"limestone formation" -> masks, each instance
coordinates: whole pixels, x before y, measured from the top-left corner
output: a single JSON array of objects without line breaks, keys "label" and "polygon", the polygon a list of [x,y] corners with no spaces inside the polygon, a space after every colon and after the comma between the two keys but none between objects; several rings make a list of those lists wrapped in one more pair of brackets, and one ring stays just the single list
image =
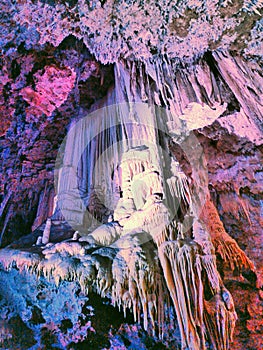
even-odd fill
[{"label": "limestone formation", "polygon": [[[0,26],[1,68],[0,84],[1,216],[0,287],[1,333],[0,348],[74,348],[79,346],[105,348],[106,344],[92,343],[97,334],[89,318],[93,311],[86,306],[99,295],[104,310],[109,303],[119,310],[120,328],[103,330],[107,336],[109,349],[150,348],[153,343],[158,347],[190,349],[238,350],[262,349],[262,265],[262,72],[262,1],[239,1],[146,1],[114,0],[98,1],[9,1],[1,1],[2,14]],[[16,321],[34,339],[28,343],[16,335]],[[122,329],[126,342],[120,342]],[[45,336],[48,329],[52,337]]]}]

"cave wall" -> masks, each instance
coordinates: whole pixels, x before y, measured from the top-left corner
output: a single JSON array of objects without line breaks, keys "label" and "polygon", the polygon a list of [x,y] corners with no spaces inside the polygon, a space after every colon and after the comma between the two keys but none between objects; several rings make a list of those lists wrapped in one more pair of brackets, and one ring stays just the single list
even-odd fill
[{"label": "cave wall", "polygon": [[46,44],[43,48],[26,49],[23,42],[18,48],[2,56],[1,100],[1,199],[2,197],[0,226],[1,234],[1,244],[5,245],[39,227],[53,211],[54,189],[54,166],[58,148],[66,134],[70,123],[83,115],[94,102],[103,96],[112,82],[112,68],[108,66],[103,66],[96,61],[82,43],[73,37],[68,37],[57,49]]},{"label": "cave wall", "polygon": [[[231,348],[236,349],[246,348],[251,349],[256,349],[263,345],[261,336],[262,328],[262,226],[262,190],[260,185],[262,173],[260,164],[262,163],[262,151],[251,142],[225,127],[224,123],[218,121],[209,127],[205,127],[200,133],[200,139],[205,151],[209,174],[209,187],[211,196],[226,230],[238,243],[247,256],[256,264],[256,276],[250,273],[243,273],[242,277],[234,277],[225,270],[218,259],[218,265],[224,277],[224,283],[233,296],[238,316],[235,332],[235,340]],[[239,123],[238,128],[243,124]]]}]

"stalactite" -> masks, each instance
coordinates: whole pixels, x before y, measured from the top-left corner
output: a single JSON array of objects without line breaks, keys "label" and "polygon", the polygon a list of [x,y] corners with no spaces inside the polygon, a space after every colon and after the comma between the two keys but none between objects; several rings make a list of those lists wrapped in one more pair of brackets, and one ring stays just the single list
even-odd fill
[{"label": "stalactite", "polygon": [[182,345],[182,349],[188,348],[191,349],[204,349],[204,337],[202,327],[202,314],[203,304],[200,305],[200,295],[202,295],[201,268],[200,261],[194,261],[196,257],[196,247],[185,244],[181,248],[179,242],[174,241],[172,242],[165,242],[158,249],[159,257],[163,270],[166,282],[173,301],[180,329]]},{"label": "stalactite", "polygon": [[[171,197],[173,200],[174,205],[172,210],[174,214],[175,213],[177,212],[179,205],[181,209],[186,215],[187,210],[191,204],[191,194],[187,177],[186,176],[181,170],[178,162],[172,161],[171,168],[173,175],[173,176],[167,179],[167,181],[169,188]],[[175,200],[175,198],[178,202],[177,206]]]},{"label": "stalactite", "polygon": [[[262,101],[261,99],[262,93],[262,78],[259,74],[254,75],[253,84],[251,79],[252,75],[251,73],[252,71],[248,63],[246,66],[240,57],[235,58],[231,57],[228,53],[224,52],[214,52],[213,55],[214,58],[219,71],[223,78],[231,89],[244,111],[247,116],[251,116],[251,118],[258,126],[261,130],[262,124],[260,117],[263,113]],[[250,87],[253,85],[253,88]]]},{"label": "stalactite", "polygon": [[232,270],[242,271],[242,268],[254,271],[254,265],[245,254],[238,245],[236,241],[227,234],[222,223],[220,219],[217,211],[213,203],[208,199],[203,209],[200,217],[207,229],[211,236],[212,241],[214,245],[216,252],[231,269]]},{"label": "stalactite", "polygon": [[208,301],[204,300],[204,322],[206,326],[208,336],[214,348],[220,350],[226,350],[231,347],[230,343],[233,336],[233,332],[235,324],[237,318],[236,314],[234,310],[234,306],[232,298],[230,294],[227,290],[222,289],[221,293],[215,294],[212,299]]},{"label": "stalactite", "polygon": [[120,250],[114,259],[112,269],[114,282],[112,289],[112,297],[115,304],[124,308],[124,312],[127,307],[132,308],[135,321],[139,321],[141,312],[143,313],[143,322],[145,330],[151,330],[154,335],[157,327],[160,337],[166,325],[162,323],[155,324],[159,320],[164,320],[164,313],[167,306],[168,296],[166,291],[158,262],[155,257],[156,253],[155,248],[151,241],[145,243],[145,234],[129,234],[122,237],[118,242],[118,246],[125,248]]},{"label": "stalactite", "polygon": [[[236,319],[236,315],[232,298],[229,292],[222,286],[222,282],[216,269],[215,258],[208,254],[204,254],[200,246],[193,241],[185,241],[181,240],[164,242],[158,249],[159,257],[164,273],[165,279],[173,301],[176,312],[182,339],[182,348],[197,349],[206,349],[205,339],[211,341],[215,349],[228,349],[231,340]],[[204,288],[209,289],[212,296],[210,300],[205,300]],[[203,284],[206,279],[206,285]]]},{"label": "stalactite", "polygon": [[10,268],[14,267],[18,268],[21,271],[25,270],[33,272],[35,272],[41,261],[39,254],[13,249],[6,248],[1,250],[0,261],[0,262],[2,266],[5,270],[12,269]]}]

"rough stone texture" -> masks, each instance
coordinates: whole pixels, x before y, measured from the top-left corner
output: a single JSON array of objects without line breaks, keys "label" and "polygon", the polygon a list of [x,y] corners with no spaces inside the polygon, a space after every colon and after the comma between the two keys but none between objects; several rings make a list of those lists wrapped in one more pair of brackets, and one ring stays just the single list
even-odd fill
[{"label": "rough stone texture", "polygon": [[[260,81],[262,75],[259,68],[262,51],[262,36],[261,1],[163,1],[156,3],[145,1],[25,1],[1,1],[1,15],[0,138],[1,162],[0,167],[1,191],[0,228],[2,245],[8,244],[40,226],[52,212],[54,195],[53,180],[54,163],[59,145],[66,133],[69,122],[83,116],[94,102],[103,97],[113,81],[112,67],[103,65],[122,59],[149,62],[162,58],[172,61],[177,81],[185,88],[181,90],[181,100],[190,102],[211,105],[210,97],[228,105],[225,112],[213,123],[194,131],[205,151],[208,167],[210,193],[226,230],[238,243],[255,265],[256,274],[243,271],[243,276],[233,276],[218,256],[218,264],[226,286],[232,293],[239,317],[232,349],[259,349],[263,348],[262,329],[262,282],[263,278],[262,237],[262,212],[263,208],[262,181],[262,141],[259,130],[262,123],[262,85]],[[191,176],[191,170],[183,154],[181,158],[177,155],[186,174]],[[9,327],[24,327],[20,319],[15,318],[10,321]],[[129,333],[128,326],[123,326],[125,335]],[[25,328],[31,338],[32,332]]]},{"label": "rough stone texture", "polygon": [[[229,1],[202,0],[198,1],[189,0],[176,2],[165,0],[157,2],[124,0],[116,2],[112,0],[102,1],[90,1],[81,0],[68,2],[60,1],[20,1],[12,6],[10,0],[3,6],[10,11],[10,17],[4,19],[10,23],[9,30],[5,29],[5,43],[16,40],[18,42],[25,40],[25,45],[32,45],[32,41],[41,45],[48,42],[57,47],[68,35],[73,35],[79,39],[83,38],[84,42],[97,59],[105,63],[113,62],[122,57],[142,60],[151,58],[155,55],[166,55],[170,58],[176,58],[192,62],[195,57],[199,57],[209,49],[229,49],[235,51],[241,51],[248,56],[261,56],[260,42],[262,22],[260,18],[261,1],[240,0],[235,2]],[[16,39],[12,30],[15,26],[16,30]]]},{"label": "rough stone texture", "polygon": [[220,119],[211,126],[200,131],[200,139],[204,148],[208,165],[209,175],[209,183],[211,196],[217,208],[226,230],[235,239],[239,245],[255,264],[257,278],[252,274],[244,273],[242,278],[234,277],[225,272],[224,280],[226,286],[232,293],[237,310],[238,316],[237,326],[235,332],[235,340],[230,349],[259,349],[263,346],[262,339],[262,299],[260,292],[257,288],[262,288],[262,249],[263,245],[262,236],[262,186],[259,185],[262,181],[262,154],[259,148],[245,138],[224,128]]},{"label": "rough stone texture", "polygon": [[[2,198],[0,226],[2,244],[6,244],[36,228],[52,213],[54,196],[53,181],[53,173],[57,150],[65,135],[70,121],[84,115],[92,103],[103,96],[112,80],[111,67],[103,67],[90,55],[81,42],[77,42],[74,38],[67,38],[58,49],[49,47],[33,50],[27,50],[21,47],[2,56],[2,70],[1,87],[2,91],[1,120],[1,198]],[[107,80],[101,85],[105,76]]]}]

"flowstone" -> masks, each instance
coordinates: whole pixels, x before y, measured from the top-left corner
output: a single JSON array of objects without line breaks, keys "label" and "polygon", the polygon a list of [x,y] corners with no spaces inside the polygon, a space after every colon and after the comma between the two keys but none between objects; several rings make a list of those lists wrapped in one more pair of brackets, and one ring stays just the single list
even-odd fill
[{"label": "flowstone", "polygon": [[[92,291],[109,300],[126,315],[131,311],[137,324],[142,323],[144,328],[151,336],[169,346],[176,336],[168,330],[178,325],[180,336],[181,349],[229,349],[236,320],[236,314],[232,297],[224,285],[218,270],[216,255],[224,266],[241,277],[242,273],[254,273],[254,266],[235,241],[225,230],[209,192],[208,171],[203,149],[192,130],[201,129],[205,135],[205,128],[225,123],[229,127],[225,118],[235,107],[240,118],[246,117],[247,122],[254,131],[246,136],[260,145],[259,132],[261,106],[253,96],[260,95],[260,83],[252,82],[251,75],[255,75],[259,82],[258,65],[245,65],[241,58],[234,59],[228,52],[213,52],[204,62],[196,63],[195,70],[187,66],[180,70],[176,61],[163,54],[152,59],[149,52],[141,61],[113,56],[115,72],[115,84],[108,92],[106,97],[94,105],[88,117],[72,121],[71,127],[59,151],[55,172],[56,197],[53,215],[48,218],[41,238],[34,241],[38,244],[27,246],[16,242],[2,250],[0,256],[3,273],[27,274],[34,279],[49,281],[49,287],[70,289],[75,284],[80,288],[67,298],[79,302],[78,293],[85,297]],[[70,237],[53,241],[52,230],[66,222],[74,229]],[[80,333],[85,338],[89,336],[88,328],[79,328],[69,335],[72,339]],[[239,190],[235,189],[244,213],[248,218],[246,207]],[[71,323],[78,327],[78,320],[73,318],[80,312],[73,310]],[[20,306],[16,312],[22,314],[27,312],[28,305]],[[179,146],[183,154],[184,162],[175,153]],[[69,86],[70,91],[76,78],[73,73]],[[28,89],[21,96],[28,102]],[[24,24],[23,14],[16,19]],[[184,170],[181,163],[188,164],[188,171]],[[9,200],[9,194],[4,202],[3,211]],[[43,88],[42,80],[44,73],[37,86]],[[172,20],[173,26],[177,27],[176,21]],[[51,318],[57,318],[58,311]],[[233,133],[239,128],[236,124]],[[30,318],[23,318],[29,323]]]}]

